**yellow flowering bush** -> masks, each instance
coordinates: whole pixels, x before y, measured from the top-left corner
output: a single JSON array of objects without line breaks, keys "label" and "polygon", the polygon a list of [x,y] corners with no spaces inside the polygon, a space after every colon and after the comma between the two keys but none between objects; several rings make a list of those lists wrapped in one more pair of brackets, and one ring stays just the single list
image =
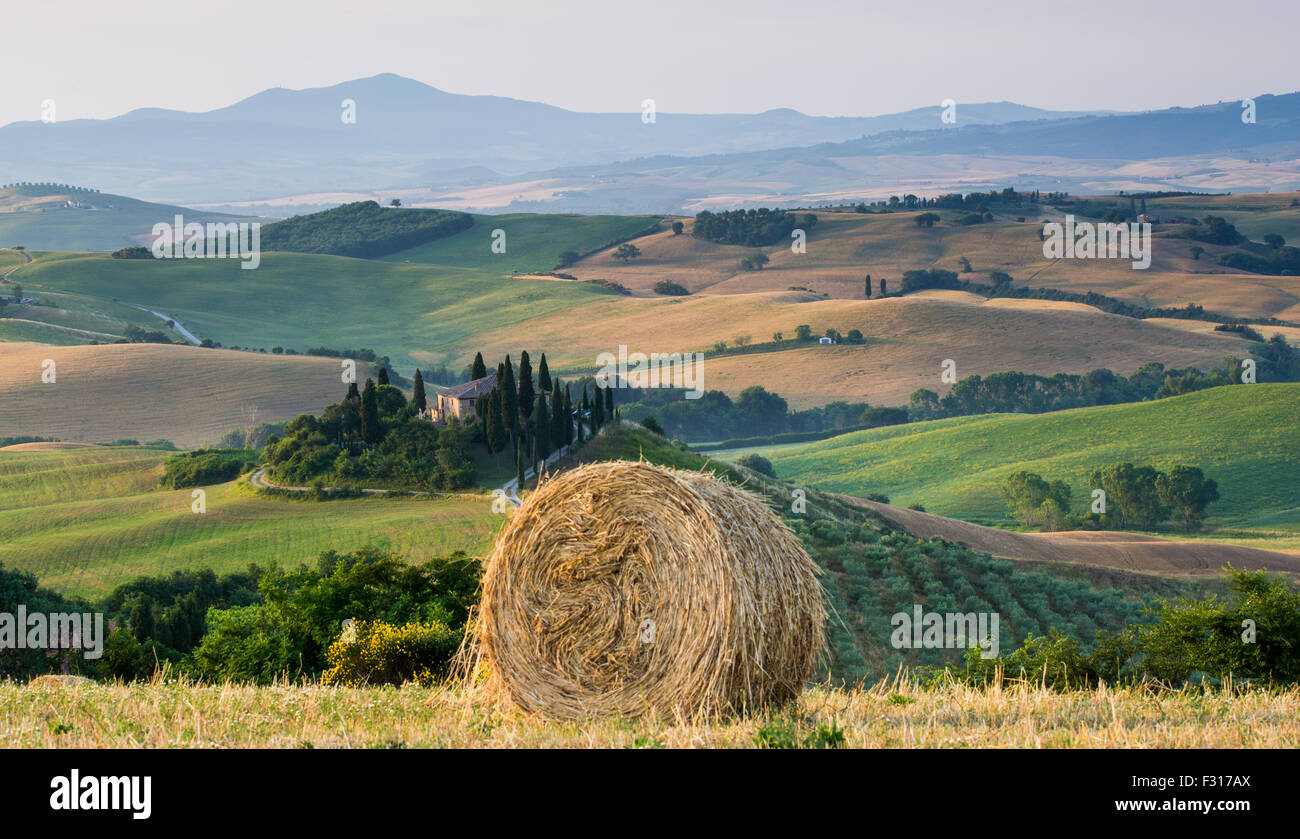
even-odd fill
[{"label": "yellow flowering bush", "polygon": [[321,684],[353,687],[384,684],[398,685],[411,681],[426,687],[445,677],[451,660],[460,644],[461,634],[439,621],[413,623],[397,626],[380,621],[359,622],[351,626],[332,643],[327,653],[327,668],[321,675]]}]

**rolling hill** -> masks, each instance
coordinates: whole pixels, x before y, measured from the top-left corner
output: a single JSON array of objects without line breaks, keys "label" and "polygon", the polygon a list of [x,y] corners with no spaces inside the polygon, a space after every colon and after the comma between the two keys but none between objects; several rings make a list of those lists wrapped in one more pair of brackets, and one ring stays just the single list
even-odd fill
[{"label": "rolling hill", "polygon": [[997,557],[1055,563],[1070,563],[1135,572],[1168,575],[1217,575],[1224,566],[1229,564],[1236,568],[1300,575],[1300,551],[1283,552],[1201,541],[1179,541],[1126,532],[1084,531],[1053,533],[1020,533],[989,527],[868,500],[854,499],[860,504],[915,536],[926,539],[945,539]]},{"label": "rolling hill", "polygon": [[[125,438],[143,440],[166,439],[184,448],[214,443],[229,430],[289,419],[303,412],[316,412],[345,394],[338,359],[280,355],[157,344],[120,344],[58,347],[31,343],[0,343],[4,363],[0,365],[0,435],[37,435],[71,441],[106,442]],[[43,363],[48,359],[55,361],[56,382],[42,382]],[[358,377],[368,375],[366,365],[358,364]]]},{"label": "rolling hill", "polygon": [[31,250],[80,251],[112,251],[123,247],[139,245],[148,238],[154,224],[161,222],[172,223],[176,215],[182,215],[187,222],[214,222],[251,221],[257,219],[145,201],[120,195],[63,186],[22,186],[11,185],[0,188],[0,245],[20,244]]},{"label": "rolling hill", "polygon": [[881,492],[901,506],[921,502],[929,513],[988,523],[1008,521],[998,488],[1007,475],[1024,469],[1072,485],[1074,505],[1080,514],[1089,495],[1086,475],[1093,469],[1125,460],[1162,469],[1178,464],[1197,465],[1218,482],[1221,500],[1210,506],[1207,524],[1223,538],[1237,536],[1270,547],[1300,548],[1300,500],[1296,493],[1300,451],[1300,384],[1260,384],[1216,388],[1150,402],[1077,409],[1037,415],[1003,414],[961,417],[850,433],[818,442],[760,449],[782,477],[819,488],[859,496]]},{"label": "rolling hill", "polygon": [[[1227,355],[1246,355],[1248,342],[1222,333],[1201,334],[1099,312],[1044,307],[1024,308],[982,305],[939,297],[909,297],[872,300],[825,300],[802,291],[658,298],[619,297],[594,302],[576,310],[533,319],[524,325],[532,347],[545,349],[553,369],[572,374],[594,370],[597,355],[626,345],[632,353],[705,351],[704,387],[733,394],[758,383],[801,408],[840,399],[884,405],[905,405],[912,392],[921,387],[947,392],[939,377],[942,360],[952,358],[960,376],[1014,370],[1050,375],[1060,372],[1083,373],[1102,366],[1128,374],[1150,360],[1172,366],[1211,366]],[[866,344],[808,345],[772,352],[716,353],[710,350],[718,340],[735,345],[738,336],[750,336],[754,344],[769,341],[776,331],[791,338],[799,324],[809,324],[816,336],[831,327],[845,334],[856,327],[868,338]],[[481,333],[474,346],[490,358],[517,349],[519,329],[511,327]],[[573,317],[580,317],[584,328],[574,331]]]},{"label": "rolling hill", "polygon": [[100,595],[137,576],[210,568],[219,574],[246,569],[250,563],[296,565],[330,549],[349,551],[370,544],[393,550],[414,562],[459,550],[481,553],[505,518],[492,513],[490,497],[469,495],[438,498],[364,498],[316,503],[265,497],[235,482],[206,488],[206,513],[191,512],[191,490],[159,490],[158,483],[167,453],[148,449],[95,447],[75,450],[0,451],[0,564],[35,572],[43,583],[70,595]]}]

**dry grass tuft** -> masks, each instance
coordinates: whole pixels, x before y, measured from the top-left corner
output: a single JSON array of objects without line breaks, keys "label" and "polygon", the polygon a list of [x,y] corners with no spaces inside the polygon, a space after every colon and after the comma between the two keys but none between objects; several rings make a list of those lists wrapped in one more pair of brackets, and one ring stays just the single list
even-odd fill
[{"label": "dry grass tuft", "polygon": [[545,716],[570,719],[593,716],[693,718],[758,708],[798,697],[824,647],[826,614],[816,566],[787,527],[761,502],[736,487],[700,473],[671,470],[643,463],[615,462],[588,465],[559,475],[534,492],[500,537],[486,568],[481,611],[475,625],[487,696]]}]

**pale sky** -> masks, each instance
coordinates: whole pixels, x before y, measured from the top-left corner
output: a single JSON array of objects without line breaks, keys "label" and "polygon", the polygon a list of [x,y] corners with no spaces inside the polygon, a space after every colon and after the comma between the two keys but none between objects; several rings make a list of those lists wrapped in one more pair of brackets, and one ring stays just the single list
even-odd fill
[{"label": "pale sky", "polygon": [[905,0],[842,2],[838,0],[376,0],[35,0],[0,0],[5,36],[0,51],[0,124],[40,118],[42,101],[55,100],[58,120],[113,116],[144,105],[198,111],[224,106],[268,87],[317,87],[383,72],[398,73],[454,93],[491,94],[544,102],[574,110],[635,112],[650,97],[662,113],[752,112],[785,106],[816,115],[870,116],[940,103],[1009,100],[1045,108],[1139,110],[1300,91],[1300,66],[1294,41],[1300,28],[1300,5],[1293,0],[1147,0],[1077,4],[1059,0]]}]

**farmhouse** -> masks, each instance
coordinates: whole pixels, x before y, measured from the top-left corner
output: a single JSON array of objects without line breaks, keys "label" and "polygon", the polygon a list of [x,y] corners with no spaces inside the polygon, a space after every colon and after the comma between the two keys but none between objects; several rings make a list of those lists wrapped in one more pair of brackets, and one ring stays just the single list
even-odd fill
[{"label": "farmhouse", "polygon": [[496,383],[496,374],[492,373],[484,377],[443,390],[437,394],[435,404],[430,406],[428,417],[432,422],[446,424],[453,416],[464,423],[476,419],[475,406],[478,397],[491,393]]}]

